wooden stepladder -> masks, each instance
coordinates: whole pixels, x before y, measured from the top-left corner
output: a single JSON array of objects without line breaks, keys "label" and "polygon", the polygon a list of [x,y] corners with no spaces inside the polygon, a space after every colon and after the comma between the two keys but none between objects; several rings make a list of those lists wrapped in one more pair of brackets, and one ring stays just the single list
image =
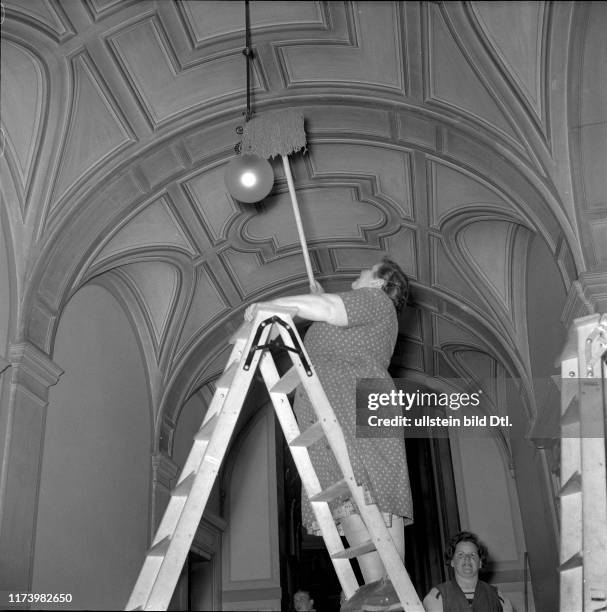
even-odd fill
[{"label": "wooden stepladder", "polygon": [[607,393],[605,373],[607,354],[607,315],[591,315],[574,321],[566,346],[561,356],[561,487],[559,494],[561,518],[560,575],[560,612],[590,612],[607,611],[607,496],[605,426]]},{"label": "wooden stepladder", "polygon": [[[294,310],[258,308],[254,321],[242,325],[231,340],[234,345],[223,374],[217,384],[215,393],[171,497],[127,605],[126,610],[165,610],[168,606],[204,510],[255,373],[259,369],[312,506],[326,546],[343,590],[348,600],[359,587],[349,559],[377,550],[404,610],[408,612],[425,612],[395,547],[377,506],[365,504],[363,489],[356,484],[342,431],[292,320]],[[345,548],[333,520],[328,502],[348,491],[356,503],[369,533],[369,540],[358,547]],[[307,448],[323,437],[327,439],[344,479],[322,490]],[[288,396],[300,384],[305,389],[318,417],[318,421],[302,433],[298,427]],[[281,378],[267,343],[279,334],[293,365]]]}]

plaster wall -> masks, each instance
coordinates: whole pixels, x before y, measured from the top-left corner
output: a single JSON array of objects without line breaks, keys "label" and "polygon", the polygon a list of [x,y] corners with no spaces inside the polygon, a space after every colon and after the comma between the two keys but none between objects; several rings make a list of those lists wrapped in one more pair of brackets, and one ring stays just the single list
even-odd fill
[{"label": "plaster wall", "polygon": [[[489,557],[488,572],[484,579],[497,586],[509,597],[516,611],[524,610],[524,585],[523,581],[524,543],[521,517],[514,478],[494,437],[488,435],[484,437],[452,439],[451,443],[459,509],[462,528],[476,533],[488,548]],[[529,612],[535,610],[532,595],[529,591]]]},{"label": "plaster wall", "polygon": [[56,605],[62,609],[123,609],[148,546],[151,427],[146,380],[137,344],[129,323],[117,302],[103,289],[93,286],[79,291],[65,309],[58,331],[54,359],[66,371],[50,394],[46,427],[38,513],[32,591],[42,593],[70,593],[73,597],[71,604]]},{"label": "plaster wall", "polygon": [[[6,243],[3,230],[3,222],[2,215],[0,215],[0,358],[7,359],[7,350],[8,332],[10,320],[10,285],[9,268]],[[2,370],[2,365],[0,362],[0,370]]]},{"label": "plaster wall", "polygon": [[244,429],[231,452],[225,481],[226,485],[225,514],[227,525],[222,543],[223,579],[222,596],[224,610],[280,610],[281,593],[279,564],[275,436],[274,414],[271,406],[265,405]]},{"label": "plaster wall", "polygon": [[[9,405],[9,388],[8,381],[10,377],[10,369],[8,359],[8,340],[10,321],[10,293],[9,268],[5,238],[3,231],[3,217],[0,213],[0,408],[0,456],[0,500],[4,498],[5,492],[5,452],[8,441],[8,432],[7,428],[8,412],[4,407]],[[0,502],[0,518],[3,512],[4,503]]]}]

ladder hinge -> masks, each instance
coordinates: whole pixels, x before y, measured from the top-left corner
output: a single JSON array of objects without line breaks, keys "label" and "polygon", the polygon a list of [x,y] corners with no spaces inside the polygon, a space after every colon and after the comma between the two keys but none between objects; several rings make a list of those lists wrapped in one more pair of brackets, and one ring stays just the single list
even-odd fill
[{"label": "ladder hinge", "polygon": [[264,320],[260,323],[256,331],[248,354],[243,367],[245,371],[249,370],[255,354],[259,350],[264,350],[271,347],[268,343],[263,345],[259,344],[259,339],[265,328],[268,325],[276,323],[285,329],[288,333],[294,345],[293,347],[287,346],[283,346],[286,350],[297,353],[301,361],[303,367],[308,377],[313,375],[310,363],[307,359],[302,347],[292,327],[276,315]]}]

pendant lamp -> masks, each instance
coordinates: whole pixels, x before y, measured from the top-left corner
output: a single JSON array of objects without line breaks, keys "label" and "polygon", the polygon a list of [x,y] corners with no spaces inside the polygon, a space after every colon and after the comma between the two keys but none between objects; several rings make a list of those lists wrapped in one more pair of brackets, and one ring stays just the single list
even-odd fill
[{"label": "pendant lamp", "polygon": [[[238,155],[230,161],[225,171],[224,178],[226,187],[231,196],[242,203],[255,203],[260,201],[268,195],[273,187],[274,177],[272,166],[265,158],[250,152],[243,153],[240,143],[235,148]],[[251,110],[251,96],[250,77],[251,63],[253,56],[250,38],[250,27],[249,0],[245,0],[245,48],[243,52],[246,59],[246,80],[247,110],[243,113],[245,117],[245,123],[249,121],[253,114]],[[236,131],[242,134],[244,128],[240,127]]]}]

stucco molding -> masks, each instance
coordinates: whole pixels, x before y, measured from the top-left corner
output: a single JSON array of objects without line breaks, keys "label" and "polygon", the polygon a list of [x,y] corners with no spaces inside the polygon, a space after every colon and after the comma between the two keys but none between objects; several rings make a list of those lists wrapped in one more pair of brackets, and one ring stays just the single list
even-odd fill
[{"label": "stucco molding", "polygon": [[64,370],[52,361],[47,355],[32,344],[27,342],[9,345],[9,361],[13,368],[13,374],[12,381],[22,385],[45,401],[48,395],[48,389],[57,383]]},{"label": "stucco molding", "polygon": [[173,482],[180,472],[180,468],[169,456],[162,452],[158,452],[153,454],[151,458],[152,470],[152,476],[154,483],[170,490]]},{"label": "stucco molding", "polygon": [[566,328],[569,328],[574,319],[591,314],[607,312],[607,272],[583,272],[571,285],[563,311],[561,320]]}]

